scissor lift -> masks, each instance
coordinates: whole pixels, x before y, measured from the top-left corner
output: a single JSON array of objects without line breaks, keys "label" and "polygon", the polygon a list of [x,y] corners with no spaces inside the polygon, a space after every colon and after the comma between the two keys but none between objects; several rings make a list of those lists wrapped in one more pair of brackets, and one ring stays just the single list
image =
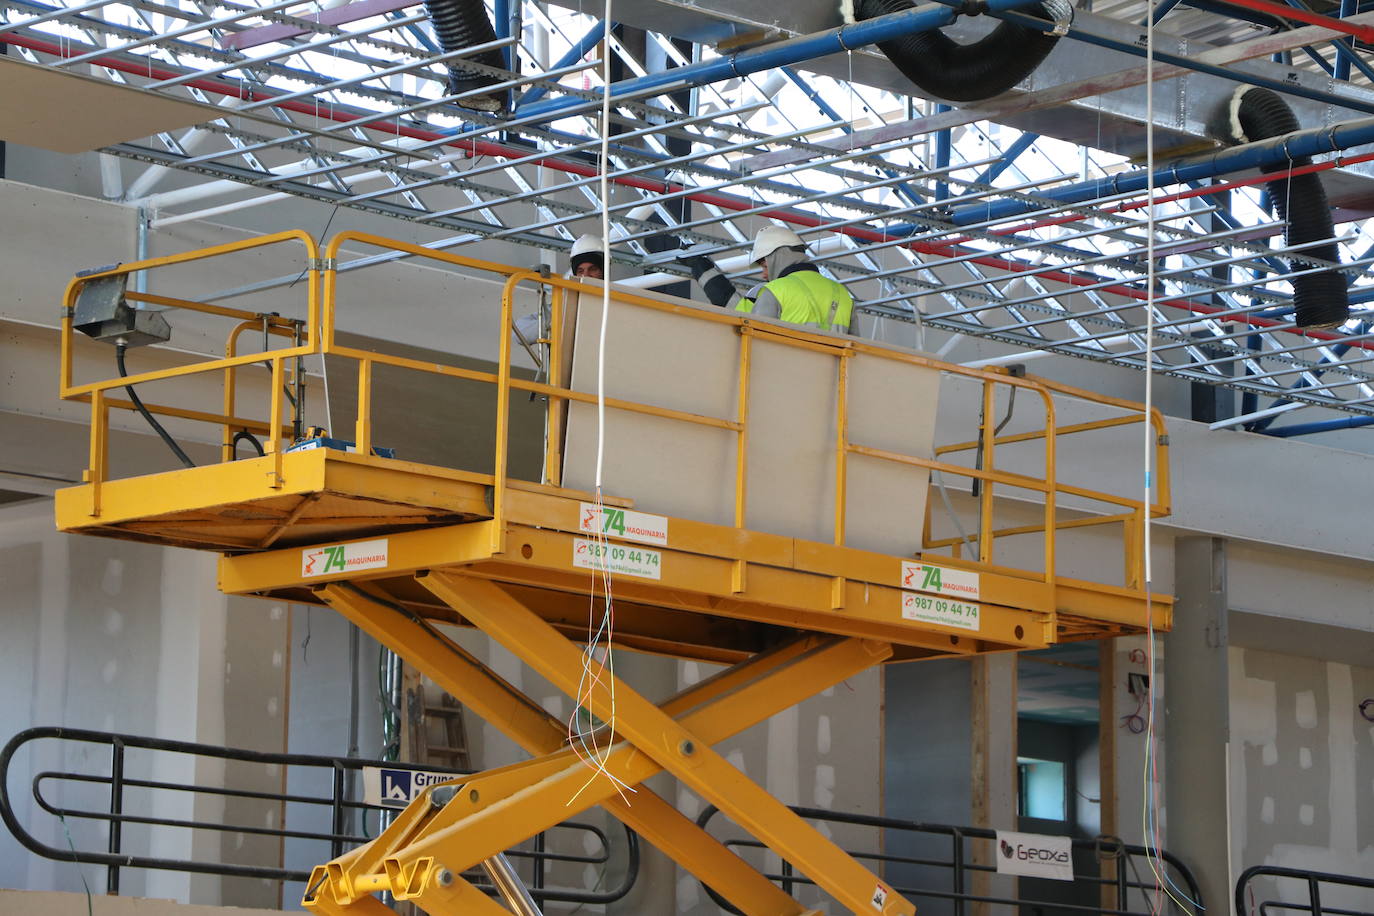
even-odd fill
[{"label": "scissor lift", "polygon": [[[325,914],[386,913],[381,891],[435,914],[508,912],[461,875],[577,812],[600,804],[747,914],[802,914],[806,908],[642,784],[667,770],[855,913],[912,914],[914,906],[712,750],[719,742],[880,662],[1019,650],[1169,627],[1171,599],[1144,592],[1137,556],[1145,513],[1167,513],[1167,441],[1159,414],[1036,379],[943,364],[907,350],[809,332],[613,287],[609,327],[638,345],[611,369],[603,426],[592,383],[602,289],[357,233],[337,235],[322,256],[313,239],[296,231],[78,276],[64,302],[62,396],[91,402],[91,459],[85,482],[57,494],[57,521],[63,530],[222,552],[219,587],[229,593],[329,605],[521,745],[532,759],[429,789],[374,840],[314,870],[303,905]],[[308,281],[293,318],[125,289],[124,300],[232,322],[225,357],[128,377],[75,382],[72,310],[87,285],[143,272],[193,271],[206,261],[302,244]],[[503,282],[493,371],[418,360],[341,345],[335,337],[344,245],[395,251]],[[497,412],[489,471],[418,464],[373,450],[373,371],[382,366],[492,385]],[[125,384],[152,386],[206,373],[223,380],[222,411],[149,404],[154,414],[219,426],[224,442],[220,463],[111,480],[108,418]],[[615,646],[730,666],[660,705],[606,676],[579,693],[590,596],[600,596],[606,566],[614,587]],[[590,768],[569,744],[568,728],[458,645],[440,627],[452,624],[479,628],[616,730],[600,771]],[[1057,479],[1060,442],[1150,423],[1158,469],[1152,503]],[[320,354],[352,363],[358,377],[354,448],[287,449],[300,429],[302,359]],[[1111,582],[1070,579],[1056,573],[1057,534],[1079,527],[1121,531],[1122,564]],[[519,480],[508,472],[512,394],[545,398],[546,432],[539,479]],[[942,517],[929,506],[932,476],[977,481],[970,533],[936,536]],[[967,441],[934,442],[941,377],[963,383],[981,417]],[[541,374],[531,378],[513,370],[512,318],[525,305],[540,310]],[[997,433],[999,392],[1014,389],[1040,404],[1033,428]],[[998,527],[999,497],[1034,493],[1039,523]],[[615,448],[600,501],[590,489],[592,443],[601,430]],[[688,397],[670,362],[684,351],[715,386]],[[244,408],[244,377],[265,362],[272,372],[258,415]],[[1039,541],[1031,569],[997,563],[998,544]],[[1101,416],[1059,425],[1055,405],[1063,396],[1090,403]],[[261,436],[264,456],[233,460],[240,431]],[[259,330],[286,345],[241,352],[246,332]]]}]

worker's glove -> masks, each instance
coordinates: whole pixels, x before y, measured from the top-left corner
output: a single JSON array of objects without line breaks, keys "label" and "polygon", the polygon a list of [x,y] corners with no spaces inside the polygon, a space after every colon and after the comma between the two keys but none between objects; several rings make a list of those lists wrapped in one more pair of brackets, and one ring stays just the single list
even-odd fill
[{"label": "worker's glove", "polygon": [[701,287],[712,304],[721,307],[726,307],[735,293],[734,286],[721,272],[710,259],[702,255],[689,255],[677,258],[677,262],[687,267],[691,272],[693,277]]}]

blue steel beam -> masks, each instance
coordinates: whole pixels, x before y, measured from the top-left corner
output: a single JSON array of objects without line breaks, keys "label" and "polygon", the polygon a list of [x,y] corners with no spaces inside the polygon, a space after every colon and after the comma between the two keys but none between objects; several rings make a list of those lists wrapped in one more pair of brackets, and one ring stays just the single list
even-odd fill
[{"label": "blue steel beam", "polygon": [[989,184],[1002,174],[1005,170],[1011,166],[1019,156],[1031,147],[1040,135],[1032,132],[1023,132],[1003,153],[1001,159],[987,168],[974,180],[975,184]]},{"label": "blue steel beam", "polygon": [[[1351,63],[1362,63],[1355,54],[1354,40],[1352,36],[1338,41],[1338,52],[1334,76],[1340,80],[1349,80]],[[1355,14],[1358,9],[1358,0],[1341,0],[1339,14],[1340,18],[1347,18]]]},{"label": "blue steel beam", "polygon": [[[591,50],[602,41],[606,33],[606,23],[600,20],[556,62],[548,69],[552,71],[571,66],[581,60]],[[514,113],[524,115],[524,107],[537,101],[547,94],[548,89],[541,87],[534,87],[526,92],[514,103]]]},{"label": "blue steel beam", "polygon": [[1156,25],[1182,1],[1180,0],[1161,0],[1154,8],[1152,14],[1153,21]]},{"label": "blue steel beam", "polygon": [[[1353,346],[1348,343],[1337,343],[1331,348],[1335,359],[1323,356],[1319,362],[1325,364],[1331,364],[1338,360]],[[1246,427],[1249,431],[1258,432],[1264,432],[1278,418],[1278,414],[1261,418]],[[1312,386],[1312,382],[1304,377],[1289,386],[1290,390],[1294,390]],[[1291,403],[1291,399],[1285,398],[1277,398],[1269,406],[1269,410]],[[1368,332],[1368,326],[1362,322],[1351,336],[1361,336]],[[1312,369],[1312,378],[1319,381],[1327,369]]]},{"label": "blue steel beam", "polygon": [[[791,67],[782,67],[782,71],[792,83],[798,87],[817,107],[822,114],[832,122],[840,122],[845,121],[838,112],[821,94],[818,90],[804,79]],[[913,205],[918,205],[924,201],[923,197],[904,182],[895,186],[896,190]],[[853,134],[853,127],[847,123],[841,128],[845,134]],[[884,170],[883,174],[894,178],[893,172]]]},{"label": "blue steel beam", "polygon": [[[646,91],[661,87],[666,91],[708,84],[799,63],[946,26],[955,20],[956,10],[947,6],[914,8],[842,26],[838,28],[738,52],[734,54],[615,83],[610,88],[612,97],[629,94],[643,95]],[[579,97],[547,101],[527,106],[521,115],[557,117],[561,110],[585,103]],[[1030,5],[1039,0],[986,0],[989,11],[1003,12]]]},{"label": "blue steel beam", "polygon": [[[945,128],[936,132],[935,167],[939,169],[946,169],[950,165],[952,136],[951,128]],[[936,200],[946,200],[949,196],[949,184],[942,181],[936,184]],[[940,103],[936,103],[934,114],[938,115],[953,110],[951,106]]]}]

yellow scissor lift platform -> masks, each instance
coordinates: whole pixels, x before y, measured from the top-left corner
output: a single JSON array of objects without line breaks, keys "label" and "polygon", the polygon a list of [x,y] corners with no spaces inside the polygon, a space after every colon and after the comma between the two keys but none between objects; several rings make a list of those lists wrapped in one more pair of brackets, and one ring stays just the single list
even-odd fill
[{"label": "yellow scissor lift platform", "polygon": [[[462,878],[463,872],[581,810],[600,804],[748,914],[803,914],[805,908],[640,783],[666,769],[854,912],[914,913],[913,906],[717,754],[713,745],[879,662],[1049,647],[1059,641],[1116,636],[1170,626],[1171,598],[1144,592],[1138,555],[1145,516],[1168,512],[1167,442],[1161,417],[1132,404],[1034,379],[943,364],[907,350],[814,333],[612,286],[606,349],[599,344],[604,289],[358,233],[337,235],[322,254],[308,234],[288,232],[77,276],[63,302],[62,397],[91,402],[91,456],[84,484],[57,493],[57,522],[62,530],[219,551],[222,591],[330,605],[524,747],[533,759],[428,790],[376,839],[315,870],[304,905],[327,914],[390,912],[375,895],[386,891],[431,913],[508,912]],[[495,366],[437,362],[339,343],[335,328],[350,273],[337,270],[342,247],[376,248],[497,280],[500,321],[488,321]],[[496,405],[490,463],[479,469],[410,462],[374,454],[374,370],[485,385]],[[157,371],[77,382],[79,297],[114,288],[123,303],[172,310],[178,328],[228,321],[226,356]],[[148,410],[176,423],[216,425],[223,443],[218,464],[112,480],[108,445],[111,408],[131,408],[124,386],[186,394],[218,382],[221,409],[150,402]],[[605,580],[613,583],[615,646],[730,666],[659,706],[609,676],[582,684],[590,598],[602,596]],[[603,720],[615,719],[615,742],[594,772],[569,745],[568,728],[448,638],[438,625],[476,626]],[[1057,479],[1061,442],[1133,428],[1151,424],[1156,467],[1153,502]],[[275,257],[299,244],[308,278],[294,307],[276,298],[258,312],[197,301],[195,276],[237,259]],[[355,377],[352,446],[287,450],[303,431],[305,359],[323,356]],[[1057,536],[1077,528],[1122,532],[1114,582],[1073,579],[1057,574]],[[538,480],[519,480],[509,472],[513,393],[544,399]],[[942,378],[972,391],[968,438],[934,442]],[[519,370],[512,328],[516,310],[538,313],[537,375]],[[1000,399],[1015,391],[1036,402],[1031,427],[999,432]],[[927,497],[938,490],[957,535],[940,537]],[[1087,419],[1060,425],[1055,404],[1066,397],[1091,408]],[[245,433],[260,438],[264,455],[237,460],[235,444]],[[591,490],[598,444],[610,494],[598,501]],[[975,497],[953,507],[945,484],[974,480]],[[1024,568],[998,562],[997,550],[1016,543]],[[141,271],[159,293],[119,289]],[[1019,524],[997,526],[1008,510]]]}]

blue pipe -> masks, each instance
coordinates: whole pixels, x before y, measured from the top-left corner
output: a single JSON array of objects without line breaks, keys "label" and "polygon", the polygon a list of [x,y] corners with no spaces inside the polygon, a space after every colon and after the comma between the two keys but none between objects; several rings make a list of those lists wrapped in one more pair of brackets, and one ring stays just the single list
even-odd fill
[{"label": "blue pipe", "polygon": [[[1259,419],[1248,425],[1247,430],[1255,432],[1264,432],[1280,415],[1274,414]],[[1352,345],[1348,343],[1340,343],[1331,347],[1336,361],[1349,350]],[[1312,386],[1306,378],[1302,378],[1288,387],[1290,391]],[[1284,406],[1292,401],[1287,398],[1277,398],[1268,407],[1273,408]],[[1312,373],[1315,379],[1319,380],[1327,369],[1313,369]],[[1363,322],[1360,327],[1352,336],[1360,336],[1368,331]],[[1321,363],[1332,364],[1334,360],[1323,356]]]},{"label": "blue pipe", "polygon": [[1287,438],[1336,430],[1362,427],[1374,424],[1374,416],[1360,415],[1325,421],[1319,421],[1282,427],[1264,432],[1264,434],[1272,437]]},{"label": "blue pipe", "polygon": [[[1249,169],[1282,164],[1294,159],[1328,153],[1374,142],[1374,118],[1365,118],[1328,127],[1313,129],[1189,158],[1155,170],[1154,178],[1156,186],[1168,186],[1198,181]],[[1149,185],[1149,170],[1141,169],[1040,192],[1037,196],[1060,203],[1072,203],[1146,190]],[[1041,209],[1040,205],[1016,200],[1004,200],[996,202],[974,204],[954,209],[950,220],[957,225],[1014,217]]]},{"label": "blue pipe", "polygon": [[[567,53],[548,69],[555,70],[571,66],[581,59],[598,44],[602,41],[606,33],[606,22],[599,21],[578,41],[574,43]],[[548,93],[548,89],[541,87],[534,87],[525,92],[514,104],[514,113],[524,115],[523,107],[538,100]]]},{"label": "blue pipe", "polygon": [[[615,83],[610,88],[613,97],[664,87],[678,88],[703,85],[799,63],[946,26],[954,20],[957,11],[949,7],[915,8],[845,25],[839,28],[738,52],[734,54]],[[554,118],[563,109],[584,104],[581,98],[564,98],[526,107],[521,116],[547,115]],[[988,11],[1006,11],[1030,5],[1038,0],[987,0]]]},{"label": "blue pipe", "polygon": [[1032,132],[1023,132],[1002,154],[1001,158],[986,169],[974,180],[976,184],[989,184],[1002,174],[1005,170],[1011,166],[1018,157],[1033,145],[1040,135]]}]

